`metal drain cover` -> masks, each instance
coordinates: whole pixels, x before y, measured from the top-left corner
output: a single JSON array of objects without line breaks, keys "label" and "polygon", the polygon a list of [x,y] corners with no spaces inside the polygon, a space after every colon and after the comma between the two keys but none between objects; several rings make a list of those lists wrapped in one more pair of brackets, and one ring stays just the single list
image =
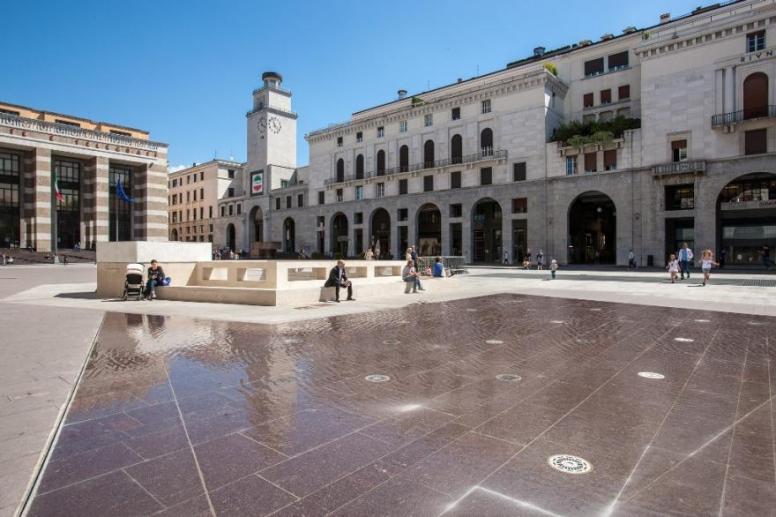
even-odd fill
[{"label": "metal drain cover", "polygon": [[650,379],[660,380],[665,378],[666,377],[662,374],[654,372],[642,371],[643,372],[638,372],[638,374],[637,375],[643,378]]},{"label": "metal drain cover", "polygon": [[378,374],[370,374],[372,375],[367,375],[365,378],[366,381],[376,383],[386,382],[390,380],[390,377],[386,375]]},{"label": "metal drain cover", "polygon": [[560,454],[558,455],[554,455],[548,458],[548,464],[553,468],[561,472],[572,474],[584,474],[592,471],[592,465],[586,460],[580,457],[566,454]]},{"label": "metal drain cover", "polygon": [[517,382],[521,380],[522,378],[521,376],[514,374],[498,374],[497,376],[496,374],[496,379],[501,381],[508,382]]}]

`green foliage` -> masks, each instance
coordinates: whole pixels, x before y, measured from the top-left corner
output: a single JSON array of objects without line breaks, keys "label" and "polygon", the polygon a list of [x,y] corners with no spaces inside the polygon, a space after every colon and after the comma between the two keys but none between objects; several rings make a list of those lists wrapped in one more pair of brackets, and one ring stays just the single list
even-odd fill
[{"label": "green foliage", "polygon": [[413,107],[416,106],[418,106],[424,104],[424,101],[420,98],[416,96],[412,96],[411,99],[411,103]]},{"label": "green foliage", "polygon": [[[615,138],[621,138],[625,130],[641,128],[641,120],[638,118],[628,118],[619,116],[609,121],[594,121],[583,123],[575,120],[561,125],[554,131],[551,141],[559,141],[575,147],[579,147],[586,144],[597,144],[604,145],[611,142]],[[583,137],[583,139],[574,139],[572,144],[572,138],[576,136]]]},{"label": "green foliage", "polygon": [[557,77],[558,73],[556,65],[553,63],[549,62],[544,64],[544,67],[548,72]]}]

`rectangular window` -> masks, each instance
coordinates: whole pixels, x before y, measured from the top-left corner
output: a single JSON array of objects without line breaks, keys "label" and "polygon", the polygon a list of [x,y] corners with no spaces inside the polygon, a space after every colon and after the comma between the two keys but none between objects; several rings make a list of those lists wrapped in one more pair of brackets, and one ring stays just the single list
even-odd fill
[{"label": "rectangular window", "polygon": [[197,202],[197,192],[195,189],[193,192],[193,201]]},{"label": "rectangular window", "polygon": [[278,196],[278,198],[275,198],[275,205],[276,210],[280,210],[281,208],[281,200]]},{"label": "rectangular window", "polygon": [[190,202],[191,201],[190,197],[192,192],[188,191],[186,193],[186,198],[187,202]]},{"label": "rectangular window", "polygon": [[608,70],[611,71],[621,70],[627,68],[629,64],[629,56],[628,51],[624,51],[619,53],[613,54],[608,56]]},{"label": "rectangular window", "polygon": [[230,179],[234,179],[235,175],[235,170],[229,169],[228,172],[228,178]]},{"label": "rectangular window", "polygon": [[453,107],[451,111],[451,119],[454,120],[459,120],[461,117],[461,111],[460,107]]},{"label": "rectangular window", "polygon": [[526,162],[518,162],[513,164],[513,181],[517,182],[526,180]]},{"label": "rectangular window", "polygon": [[766,34],[765,30],[759,31],[747,34],[747,39],[746,52],[752,52],[762,50],[766,47]]},{"label": "rectangular window", "polygon": [[407,221],[408,217],[408,209],[406,208],[399,208],[398,211],[398,221]]},{"label": "rectangular window", "polygon": [[597,152],[593,152],[589,153],[584,153],[584,168],[585,172],[597,172]]},{"label": "rectangular window", "polygon": [[342,202],[343,200],[343,189],[336,189],[336,201],[338,202]]},{"label": "rectangular window", "polygon": [[767,129],[760,129],[756,130],[745,131],[745,154],[747,155],[767,153]]},{"label": "rectangular window", "polygon": [[430,192],[434,190],[434,176],[432,175],[428,175],[423,177],[424,192]]},{"label": "rectangular window", "polygon": [[462,204],[460,203],[455,203],[457,204],[451,204],[449,207],[450,218],[457,218],[462,217]]},{"label": "rectangular window", "polygon": [[377,137],[380,138],[384,137],[384,128],[385,127],[381,126],[377,128]]},{"label": "rectangular window", "polygon": [[220,208],[220,213],[221,217],[224,217],[225,215],[225,207],[223,204]]},{"label": "rectangular window", "polygon": [[492,168],[488,167],[480,168],[480,185],[492,185]]},{"label": "rectangular window", "polygon": [[399,182],[399,193],[400,195],[407,194],[408,192],[408,180],[406,179],[400,179]]},{"label": "rectangular window", "polygon": [[359,132],[356,133],[356,142],[360,142],[359,143],[363,141],[363,133],[359,131]]},{"label": "rectangular window", "polygon": [[604,164],[604,170],[607,171],[617,170],[617,152],[616,148],[611,150],[605,150],[603,154]]},{"label": "rectangular window", "polygon": [[618,87],[618,100],[623,101],[621,100],[626,100],[630,98],[630,85],[623,85]]},{"label": "rectangular window", "polygon": [[512,213],[516,214],[520,214],[527,213],[527,198],[513,198],[512,201]]},{"label": "rectangular window", "polygon": [[592,93],[587,93],[583,95],[583,107],[585,108],[589,108],[594,106],[594,94]]},{"label": "rectangular window", "polygon": [[319,191],[318,194],[318,204],[320,205],[324,205],[325,203],[325,192],[323,191]]},{"label": "rectangular window", "polygon": [[424,117],[424,125],[425,127],[429,127],[433,125],[433,115],[431,114],[426,114]]},{"label": "rectangular window", "polygon": [[200,219],[203,219],[204,217],[204,207],[200,207],[199,211],[199,215]]},{"label": "rectangular window", "polygon": [[592,60],[584,62],[584,75],[587,77],[602,74],[604,71],[604,58],[603,57]]},{"label": "rectangular window", "polygon": [[687,152],[687,139],[679,139],[671,142],[672,162],[679,162],[687,160],[688,153]]},{"label": "rectangular window", "polygon": [[209,206],[209,218],[212,219],[213,217],[213,205]]},{"label": "rectangular window", "polygon": [[406,133],[408,129],[408,123],[405,119],[405,121],[400,121],[399,126],[399,132],[402,133]]},{"label": "rectangular window", "polygon": [[600,102],[602,105],[605,104],[609,104],[612,102],[611,93],[611,89],[600,90]]},{"label": "rectangular window", "polygon": [[235,193],[234,188],[228,188],[228,197],[234,197]]},{"label": "rectangular window", "polygon": [[491,100],[487,99],[488,100],[483,100],[481,103],[481,113],[483,114],[490,113],[491,111]]},{"label": "rectangular window", "polygon": [[281,180],[280,185],[281,188],[287,188],[288,186],[288,180]]},{"label": "rectangular window", "polygon": [[204,181],[204,171],[201,171],[200,174],[200,180],[203,181]]},{"label": "rectangular window", "polygon": [[344,137],[341,136],[337,137],[337,145],[338,147],[342,147],[343,145],[343,138]]},{"label": "rectangular window", "polygon": [[193,182],[196,183],[197,181],[197,177],[196,172],[193,176]]},{"label": "rectangular window", "polygon": [[600,122],[604,122],[609,121],[613,119],[613,111],[609,110],[605,111],[603,111],[599,113],[599,120]]},{"label": "rectangular window", "polygon": [[204,198],[204,188],[200,188],[200,200],[203,200]]},{"label": "rectangular window", "polygon": [[233,205],[229,205],[228,209],[229,215],[230,216],[234,215],[233,214],[233,207],[234,209]]},{"label": "rectangular window", "polygon": [[292,197],[290,196],[286,196],[286,208],[288,209],[292,207]]},{"label": "rectangular window", "polygon": [[577,156],[566,156],[566,175],[569,176],[575,175],[577,172]]},{"label": "rectangular window", "polygon": [[362,200],[363,198],[363,186],[360,185],[355,187],[355,199],[358,200]]},{"label": "rectangular window", "polygon": [[617,115],[618,117],[622,117],[629,118],[631,115],[631,111],[629,107],[624,107],[626,108],[621,108],[617,110]]},{"label": "rectangular window", "polygon": [[685,210],[694,208],[694,185],[690,184],[685,185],[671,185],[665,187],[665,209],[669,211],[676,210]]},{"label": "rectangular window", "polygon": [[461,171],[454,171],[450,173],[450,179],[451,189],[460,189],[461,187]]},{"label": "rectangular window", "polygon": [[190,184],[191,182],[191,177],[189,174],[187,177],[186,175],[187,184]]},{"label": "rectangular window", "polygon": [[385,184],[381,182],[376,184],[376,197],[380,198],[384,197],[385,193]]},{"label": "rectangular window", "polygon": [[356,212],[354,215],[354,224],[363,224],[363,213],[361,212]]},{"label": "rectangular window", "polygon": [[241,213],[241,204],[238,203],[236,209],[237,207],[237,214],[240,215]]},{"label": "rectangular window", "polygon": [[302,194],[298,194],[297,197],[297,206],[301,208],[302,207],[304,206],[304,195]]}]

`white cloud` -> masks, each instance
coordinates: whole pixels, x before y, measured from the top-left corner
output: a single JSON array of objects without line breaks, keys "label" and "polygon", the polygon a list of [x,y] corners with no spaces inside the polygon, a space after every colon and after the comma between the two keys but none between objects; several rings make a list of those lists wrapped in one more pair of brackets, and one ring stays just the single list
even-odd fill
[{"label": "white cloud", "polygon": [[169,166],[168,169],[168,173],[174,173],[187,168],[190,167],[187,165],[177,165],[173,166]]}]

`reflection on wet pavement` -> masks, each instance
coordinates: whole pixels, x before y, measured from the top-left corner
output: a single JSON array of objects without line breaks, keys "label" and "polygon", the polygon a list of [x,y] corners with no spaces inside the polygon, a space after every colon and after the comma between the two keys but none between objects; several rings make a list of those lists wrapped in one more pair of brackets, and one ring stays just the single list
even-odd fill
[{"label": "reflection on wet pavement", "polygon": [[97,342],[31,506],[30,515],[442,515],[545,515],[768,514],[776,503],[772,386],[774,319],[654,307],[503,295],[273,326],[114,313],[106,314]]}]

